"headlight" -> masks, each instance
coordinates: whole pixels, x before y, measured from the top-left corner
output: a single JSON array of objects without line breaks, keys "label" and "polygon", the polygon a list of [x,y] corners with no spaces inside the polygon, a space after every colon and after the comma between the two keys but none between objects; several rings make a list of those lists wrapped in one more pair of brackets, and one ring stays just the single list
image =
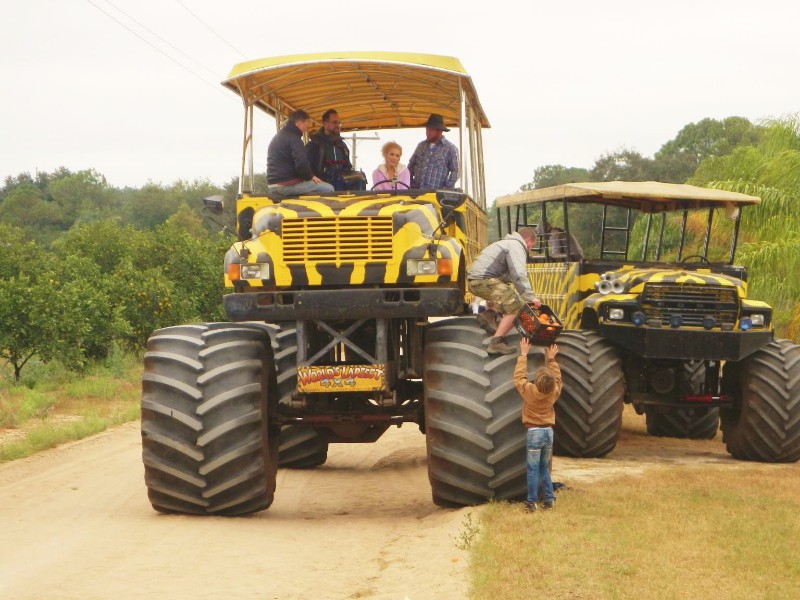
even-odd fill
[{"label": "headlight", "polygon": [[623,320],[625,316],[625,312],[623,308],[609,308],[609,320]]},{"label": "headlight", "polygon": [[436,275],[438,271],[437,266],[437,261],[434,259],[412,259],[407,261],[407,276],[428,275]]},{"label": "headlight", "polygon": [[240,268],[241,279],[269,279],[269,265],[256,263],[257,264],[242,264]]},{"label": "headlight", "polygon": [[765,318],[764,314],[760,313],[755,313],[750,315],[751,323],[753,327],[763,327],[765,324]]},{"label": "headlight", "polygon": [[714,317],[709,315],[704,317],[702,321],[702,324],[705,330],[710,330],[717,326],[717,322]]}]

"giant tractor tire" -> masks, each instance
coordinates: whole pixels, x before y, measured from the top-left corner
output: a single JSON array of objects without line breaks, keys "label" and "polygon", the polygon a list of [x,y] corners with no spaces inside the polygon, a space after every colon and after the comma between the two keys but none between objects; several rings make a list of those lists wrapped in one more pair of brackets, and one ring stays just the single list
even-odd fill
[{"label": "giant tractor tire", "polygon": [[145,480],[151,505],[160,512],[205,515],[241,515],[267,509],[273,501],[276,483],[278,427],[271,426],[269,421],[277,406],[276,384],[269,336],[266,327],[255,324],[201,323],[164,328],[153,333],[147,343],[142,384],[141,427]]},{"label": "giant tractor tire", "polygon": [[690,439],[713,439],[716,435],[719,428],[719,409],[706,407],[690,407],[675,409],[666,413],[661,413],[651,409],[646,410],[646,423],[647,433],[654,436]]},{"label": "giant tractor tire", "polygon": [[800,457],[800,346],[788,340],[775,340],[738,363],[725,363],[723,370],[722,391],[734,397],[734,408],[722,411],[723,440],[730,454],[737,459],[767,462],[796,462]]},{"label": "giant tractor tire", "polygon": [[[656,406],[646,410],[646,425],[648,434],[655,436],[692,439],[713,439],[716,435],[719,428],[719,408],[714,407],[693,406],[667,410],[659,410]],[[683,366],[683,372],[688,391],[694,394],[701,393],[706,371],[704,361],[684,361]]]},{"label": "giant tractor tire", "polygon": [[554,430],[554,453],[562,456],[591,458],[604,456],[614,449],[620,432],[624,397],[624,378],[621,360],[614,346],[594,332],[581,330],[564,331],[557,340],[559,349],[557,361],[561,369],[563,385],[562,394],[556,404],[556,424]]},{"label": "giant tractor tire", "polygon": [[[424,404],[428,470],[434,504],[441,506],[462,506],[479,504],[491,499],[523,499],[526,492],[526,434],[521,422],[521,398],[513,384],[513,371],[519,354],[491,356],[485,352],[487,337],[475,317],[469,316],[440,321],[430,324],[425,333],[424,368]],[[528,369],[530,375],[543,363],[542,354],[534,351],[530,353]],[[508,335],[505,341],[513,347],[518,341],[518,336]]]},{"label": "giant tractor tire", "polygon": [[[282,426],[279,440],[278,465],[285,468],[313,468],[323,464],[327,461],[328,445],[313,427],[301,424]],[[277,372],[278,403],[289,407],[296,387],[297,377],[297,363],[296,330],[293,325],[282,324],[279,330],[272,330],[272,342]]]}]

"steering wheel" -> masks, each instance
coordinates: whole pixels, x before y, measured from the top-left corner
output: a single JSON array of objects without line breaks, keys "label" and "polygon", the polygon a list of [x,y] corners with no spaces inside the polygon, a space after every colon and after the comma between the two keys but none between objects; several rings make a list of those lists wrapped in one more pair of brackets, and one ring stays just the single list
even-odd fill
[{"label": "steering wheel", "polygon": [[[407,189],[410,189],[410,186],[403,182],[398,180],[396,181],[387,180],[383,180],[374,184],[370,189],[370,191],[374,191],[377,187],[377,186],[381,185],[385,183],[390,183],[402,186]],[[393,191],[391,190],[379,190],[382,191]]]},{"label": "steering wheel", "polygon": [[710,264],[710,261],[705,257],[701,255],[695,254],[696,255],[691,255],[684,258],[679,262],[684,263],[692,259],[696,259],[700,262],[703,263]]}]

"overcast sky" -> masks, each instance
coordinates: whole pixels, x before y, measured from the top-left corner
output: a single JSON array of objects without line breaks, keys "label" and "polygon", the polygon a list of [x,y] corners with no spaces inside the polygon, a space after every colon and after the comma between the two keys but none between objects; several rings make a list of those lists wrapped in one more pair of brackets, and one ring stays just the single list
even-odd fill
[{"label": "overcast sky", "polygon": [[[549,163],[590,168],[600,155],[626,147],[650,157],[689,122],[737,115],[757,121],[797,114],[800,109],[800,2],[771,0],[569,1],[468,2],[447,0],[274,2],[269,0],[2,0],[0,46],[0,177],[66,167],[73,171],[95,168],[115,187],[205,179],[222,186],[239,172],[243,112],[238,97],[218,84],[236,63],[255,58],[298,53],[359,50],[402,51],[448,55],[458,58],[472,77],[492,127],[483,133],[488,201],[530,182],[535,168]],[[370,172],[380,161],[380,141],[358,143],[359,166]],[[400,139],[406,160],[425,133],[421,128]],[[263,169],[266,159],[266,145],[255,157]]]}]

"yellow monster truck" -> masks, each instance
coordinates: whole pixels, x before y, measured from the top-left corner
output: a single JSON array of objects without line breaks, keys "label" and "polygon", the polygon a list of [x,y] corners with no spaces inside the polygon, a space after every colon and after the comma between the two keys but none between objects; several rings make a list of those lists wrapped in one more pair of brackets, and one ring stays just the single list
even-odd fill
[{"label": "yellow monster truck", "polygon": [[[492,425],[484,407],[465,405],[462,396],[473,383],[469,365],[454,364],[447,355],[464,341],[445,332],[429,336],[429,318],[464,315],[469,300],[464,279],[467,267],[488,240],[481,130],[489,126],[470,77],[455,58],[419,54],[352,52],[266,58],[235,65],[223,84],[242,99],[244,111],[242,170],[235,217],[238,238],[224,258],[226,323],[194,323],[155,331],[148,340],[143,379],[142,414],[143,459],[149,498],[155,510],[166,512],[236,515],[267,509],[274,499],[277,467],[313,468],[326,462],[329,443],[374,443],[389,427],[415,422],[428,437],[429,470],[434,501],[440,504],[471,504],[497,495],[491,443],[470,439],[471,451],[463,449],[465,439],[480,436],[463,427],[465,419],[478,418],[483,429]],[[413,129],[419,132],[431,113],[441,114],[460,153],[460,177],[455,190],[411,189],[350,191],[277,200],[256,187],[254,161],[264,165],[269,136],[258,137],[259,111],[273,118],[279,129],[294,110],[304,109],[316,123],[328,107],[339,111],[344,139],[357,132]],[[206,210],[224,216],[221,198],[207,198]],[[470,313],[460,321],[469,332],[482,331]],[[488,361],[483,338],[470,352]]]},{"label": "yellow monster truck", "polygon": [[[599,457],[614,449],[620,430],[623,403],[628,403],[646,418],[647,433],[658,436],[711,439],[716,435],[720,423],[727,450],[737,459],[791,463],[800,459],[800,347],[792,342],[773,338],[772,310],[766,303],[747,297],[747,269],[734,263],[742,211],[761,202],[758,197],[692,186],[649,182],[574,183],[521,192],[496,199],[500,235],[526,225],[540,232],[539,246],[528,266],[534,292],[560,315],[566,328],[558,340],[564,388],[556,410],[555,452],[566,456]],[[512,390],[508,402],[517,401]]]}]

